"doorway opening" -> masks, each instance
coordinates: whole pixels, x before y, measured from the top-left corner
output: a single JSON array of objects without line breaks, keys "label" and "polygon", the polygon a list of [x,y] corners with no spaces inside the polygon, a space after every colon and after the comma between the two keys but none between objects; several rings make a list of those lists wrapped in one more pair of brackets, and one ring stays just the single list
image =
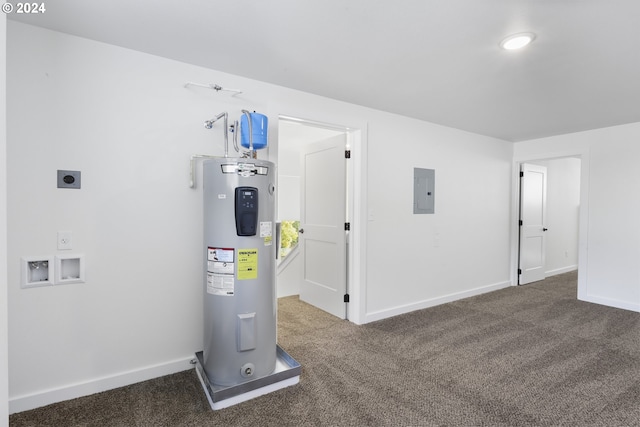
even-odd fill
[{"label": "doorway opening", "polygon": [[299,295],[300,299],[343,319],[349,318],[348,304],[351,300],[349,293],[350,249],[350,238],[347,224],[353,208],[352,172],[346,158],[345,152],[351,148],[356,131],[349,128],[289,117],[280,116],[278,124],[278,197],[277,220],[283,224],[284,233],[280,253],[284,256],[279,263],[277,275],[277,297]]},{"label": "doorway opening", "polygon": [[582,161],[579,155],[535,160],[518,163],[519,178],[517,211],[518,231],[516,284],[522,285],[543,280],[548,277],[577,270],[580,275],[580,239],[582,199]]}]

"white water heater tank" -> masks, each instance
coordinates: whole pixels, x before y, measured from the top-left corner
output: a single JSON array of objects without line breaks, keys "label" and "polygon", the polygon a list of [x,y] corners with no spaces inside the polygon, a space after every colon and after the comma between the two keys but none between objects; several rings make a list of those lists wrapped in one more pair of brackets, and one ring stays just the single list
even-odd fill
[{"label": "white water heater tank", "polygon": [[271,374],[276,368],[276,311],[275,268],[276,250],[275,221],[275,165],[271,162],[248,158],[224,158],[209,159],[203,163],[205,276],[204,283],[204,346],[203,353],[204,369],[210,382],[219,385],[234,385]]}]

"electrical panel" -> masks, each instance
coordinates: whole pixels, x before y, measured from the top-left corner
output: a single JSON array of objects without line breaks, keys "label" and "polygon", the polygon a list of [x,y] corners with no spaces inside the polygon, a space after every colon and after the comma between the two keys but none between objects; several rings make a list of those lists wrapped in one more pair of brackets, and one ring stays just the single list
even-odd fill
[{"label": "electrical panel", "polygon": [[434,214],[435,198],[435,170],[431,169],[414,168],[414,189],[413,212],[415,214]]}]

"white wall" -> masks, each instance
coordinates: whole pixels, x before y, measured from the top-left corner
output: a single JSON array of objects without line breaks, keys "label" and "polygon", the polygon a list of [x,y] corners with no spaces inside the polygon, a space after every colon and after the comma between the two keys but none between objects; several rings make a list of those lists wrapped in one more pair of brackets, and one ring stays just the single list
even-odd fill
[{"label": "white wall", "polygon": [[636,311],[640,310],[640,224],[637,219],[640,214],[640,198],[635,196],[640,193],[640,170],[637,166],[637,160],[640,156],[640,123],[625,125],[522,142],[514,145],[514,157],[515,161],[579,154],[582,160],[581,171],[581,212],[578,298],[583,300]]},{"label": "white wall", "polygon": [[542,161],[529,162],[547,167],[547,220],[545,273],[547,277],[578,269],[578,241],[580,198],[580,158],[563,158]]},{"label": "white wall", "polygon": [[[0,351],[0,426],[8,426],[8,327],[7,322],[8,318],[7,293],[7,208],[6,179],[1,179],[0,184],[0,296]],[[6,178],[6,59],[6,14],[0,17],[0,100],[0,145],[0,174]]]},{"label": "white wall", "polygon": [[292,149],[284,149],[281,145],[278,148],[278,221],[287,220],[300,220],[300,192],[299,151]]},{"label": "white wall", "polygon": [[[362,163],[353,162],[364,206],[356,206],[352,228],[357,251],[356,262],[357,320],[364,322],[508,285],[512,143],[505,142],[156,57],[10,21],[8,25],[8,228],[10,411],[18,411],[184,369],[202,343],[202,283],[201,192],[188,188],[190,154],[222,155],[222,129],[205,130],[202,122],[225,110],[237,118],[243,108],[262,112],[270,116],[270,140],[277,141],[276,116],[285,115],[362,130],[363,145],[351,147]],[[22,290],[19,285],[19,262],[21,256],[61,254],[56,247],[56,231],[73,230],[74,252],[85,254],[87,283]],[[412,175],[414,166],[436,169],[436,215],[412,215]],[[82,170],[82,190],[60,190],[55,185],[56,169]],[[187,81],[218,84],[243,90],[237,97],[200,88],[182,86]]]},{"label": "white wall", "polygon": [[[277,194],[278,200],[278,221],[289,220],[300,220],[300,193],[299,152],[290,147],[286,148],[280,143],[282,140],[282,132],[279,132],[278,161],[278,190]],[[299,284],[302,277],[300,257],[292,256],[285,261],[281,261],[278,268],[276,280],[277,282],[277,298],[299,294]]]},{"label": "white wall", "polygon": [[286,262],[282,263],[283,267],[278,269],[276,281],[277,281],[277,298],[287,297],[288,296],[299,295],[300,291],[300,283],[303,277],[302,266],[302,258],[299,254],[299,252],[294,252],[286,258]]},{"label": "white wall", "polygon": [[[221,144],[212,143],[223,134],[204,130],[202,122],[219,112],[210,94],[183,88],[184,81],[203,78],[206,72],[158,58],[8,21],[8,50],[8,218],[10,399],[12,412],[120,384],[118,377],[133,370],[141,378],[190,368],[189,360],[201,347],[201,237],[200,192],[188,188],[190,153],[221,153]],[[56,248],[56,231],[69,229],[73,234],[73,253],[85,254],[87,283],[48,288],[20,289],[19,261],[21,256],[62,254]],[[56,169],[69,169],[82,171],[82,190],[56,189]]]},{"label": "white wall", "polygon": [[[372,117],[369,127],[368,167],[367,288],[366,308],[368,321],[437,304],[465,296],[478,287],[484,291],[509,285],[509,238],[512,145],[501,141],[401,117],[395,117],[396,126],[386,126],[382,117]],[[413,167],[435,169],[435,214],[413,215]]]}]

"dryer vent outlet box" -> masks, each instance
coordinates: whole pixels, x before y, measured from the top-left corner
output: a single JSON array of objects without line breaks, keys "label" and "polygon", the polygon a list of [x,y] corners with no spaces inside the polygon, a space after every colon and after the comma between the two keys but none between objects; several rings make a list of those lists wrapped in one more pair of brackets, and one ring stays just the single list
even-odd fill
[{"label": "dryer vent outlet box", "polygon": [[57,188],[81,189],[81,171],[57,170]]},{"label": "dryer vent outlet box", "polygon": [[414,168],[414,190],[413,213],[416,214],[434,214],[435,186],[435,170],[431,169]]}]

